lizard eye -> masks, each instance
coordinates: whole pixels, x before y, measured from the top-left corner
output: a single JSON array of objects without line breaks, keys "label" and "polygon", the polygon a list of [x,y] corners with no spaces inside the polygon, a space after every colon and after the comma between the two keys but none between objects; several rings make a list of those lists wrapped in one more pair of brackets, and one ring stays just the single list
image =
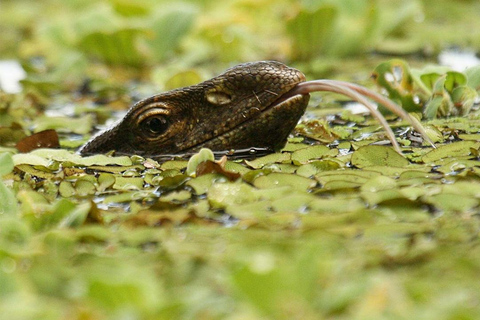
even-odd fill
[{"label": "lizard eye", "polygon": [[148,118],[142,121],[140,125],[143,131],[148,134],[151,135],[159,135],[165,132],[168,128],[169,124],[166,118],[162,116],[158,115],[156,115]]}]

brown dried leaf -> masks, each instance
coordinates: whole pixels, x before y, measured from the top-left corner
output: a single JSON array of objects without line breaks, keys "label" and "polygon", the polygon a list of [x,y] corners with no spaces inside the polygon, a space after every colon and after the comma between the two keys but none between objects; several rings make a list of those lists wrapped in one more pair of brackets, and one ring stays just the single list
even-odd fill
[{"label": "brown dried leaf", "polygon": [[16,148],[23,153],[29,152],[36,149],[43,148],[60,148],[59,140],[58,136],[55,130],[49,129],[34,134],[25,138],[21,140],[16,144]]},{"label": "brown dried leaf", "polygon": [[208,160],[203,162],[199,164],[198,165],[196,169],[196,176],[198,177],[206,174],[213,173],[217,173],[222,175],[229,179],[230,181],[234,181],[241,177],[241,174],[235,172],[229,171],[228,172],[225,168],[226,160],[226,156],[224,160],[221,159],[217,162],[210,161]]}]

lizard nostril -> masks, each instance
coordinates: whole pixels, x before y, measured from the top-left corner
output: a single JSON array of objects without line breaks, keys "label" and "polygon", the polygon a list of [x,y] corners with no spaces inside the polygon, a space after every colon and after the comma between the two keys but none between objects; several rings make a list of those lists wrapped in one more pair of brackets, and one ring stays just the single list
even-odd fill
[{"label": "lizard nostril", "polygon": [[232,99],[231,95],[221,91],[217,91],[213,90],[215,91],[210,91],[206,93],[206,97],[207,101],[213,104],[218,105],[224,105],[230,103]]}]

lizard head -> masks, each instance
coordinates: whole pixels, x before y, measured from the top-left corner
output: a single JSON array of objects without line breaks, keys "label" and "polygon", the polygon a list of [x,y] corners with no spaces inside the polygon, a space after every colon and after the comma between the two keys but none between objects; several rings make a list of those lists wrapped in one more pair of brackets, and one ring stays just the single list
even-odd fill
[{"label": "lizard head", "polygon": [[133,105],[124,118],[108,129],[95,136],[80,149],[81,154],[103,153],[114,150],[119,154],[136,154],[148,156],[194,152],[203,147],[218,151],[255,147],[274,149],[282,146],[304,112],[309,100],[309,94],[287,95],[299,83],[305,81],[305,76],[299,71],[276,61],[263,61],[238,65],[211,79],[196,85],[173,90],[144,99]]}]

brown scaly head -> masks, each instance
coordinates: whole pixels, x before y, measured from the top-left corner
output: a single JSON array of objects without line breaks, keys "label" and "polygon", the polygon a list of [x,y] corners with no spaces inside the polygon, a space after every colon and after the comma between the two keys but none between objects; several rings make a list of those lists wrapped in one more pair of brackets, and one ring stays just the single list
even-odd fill
[{"label": "brown scaly head", "polygon": [[305,110],[309,100],[309,93],[298,94],[285,98],[281,97],[292,89],[299,83],[305,81],[305,76],[299,71],[276,61],[262,61],[238,65],[229,69],[219,76],[196,85],[173,90],[144,99],[135,104],[117,124],[94,137],[79,150],[81,154],[103,153],[114,150],[119,154],[137,154],[145,156],[153,156],[194,152],[203,147],[218,151],[256,147],[274,149],[281,147]]}]

